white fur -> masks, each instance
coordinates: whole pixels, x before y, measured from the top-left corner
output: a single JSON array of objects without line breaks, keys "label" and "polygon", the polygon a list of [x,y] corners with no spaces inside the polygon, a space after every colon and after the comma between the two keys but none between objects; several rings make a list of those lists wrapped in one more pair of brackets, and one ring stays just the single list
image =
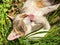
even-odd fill
[{"label": "white fur", "polygon": [[27,27],[27,32],[26,30],[25,35],[29,34],[31,31],[32,30],[31,23],[28,19],[29,18],[26,18],[22,21],[24,22],[26,27]]},{"label": "white fur", "polygon": [[[29,15],[29,14],[33,14],[35,17],[34,20],[36,24],[41,24],[42,23],[44,27],[36,32],[40,32],[40,31],[49,31],[50,28],[49,22],[47,21],[46,17],[42,16],[49,13],[50,12],[54,11],[54,10],[56,10],[60,4],[54,5],[53,6],[48,6],[52,4],[47,1],[47,0],[43,0],[46,5],[46,7],[43,7],[43,8],[38,8],[36,7],[35,2],[34,2],[35,0],[27,0],[24,5],[23,8],[25,9],[23,11],[25,13]],[[46,33],[43,33],[43,34],[37,34],[33,36],[30,36],[30,37],[39,37],[40,36],[40,37],[44,37]],[[29,31],[26,32],[28,34]],[[46,28],[44,29],[44,28]],[[30,31],[31,32],[31,30]],[[47,4],[48,4],[48,5]],[[31,35],[31,34],[30,34]],[[29,36],[29,35],[28,36]]]}]

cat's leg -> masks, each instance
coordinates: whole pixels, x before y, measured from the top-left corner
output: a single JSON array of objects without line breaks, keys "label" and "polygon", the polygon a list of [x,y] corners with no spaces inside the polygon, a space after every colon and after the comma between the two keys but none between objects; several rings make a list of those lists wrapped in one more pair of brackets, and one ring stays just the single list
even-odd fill
[{"label": "cat's leg", "polygon": [[41,7],[38,11],[42,12],[44,14],[42,15],[48,14],[48,13],[53,11],[57,9],[59,7],[60,3],[58,4],[49,6],[42,8]]}]

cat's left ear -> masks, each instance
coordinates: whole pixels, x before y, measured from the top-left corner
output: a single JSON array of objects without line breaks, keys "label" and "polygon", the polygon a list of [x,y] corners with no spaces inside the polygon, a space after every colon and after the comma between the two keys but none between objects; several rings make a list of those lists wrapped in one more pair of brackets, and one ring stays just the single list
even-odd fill
[{"label": "cat's left ear", "polygon": [[10,20],[12,22],[14,18],[14,17],[7,15],[7,16]]}]

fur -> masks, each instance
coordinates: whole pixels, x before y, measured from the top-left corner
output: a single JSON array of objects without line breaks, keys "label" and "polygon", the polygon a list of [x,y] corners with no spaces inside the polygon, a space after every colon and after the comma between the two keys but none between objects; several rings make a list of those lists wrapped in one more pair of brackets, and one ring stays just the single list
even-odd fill
[{"label": "fur", "polygon": [[[25,4],[23,5],[22,14],[16,16],[13,21],[15,23],[14,21],[16,21],[17,22],[17,20],[19,20],[19,22],[21,22],[21,23],[18,23],[18,24],[13,24],[13,25],[16,25],[16,28],[19,24],[21,27],[22,25],[20,25],[22,23],[21,20],[23,21],[25,25],[23,25],[24,26],[27,27],[27,30],[25,30],[25,33],[23,35],[20,35],[20,38],[21,36],[27,35],[28,37],[44,37],[46,35],[46,33],[42,33],[42,34],[36,34],[37,35],[30,36],[26,34],[29,34],[29,33],[33,32],[34,29],[38,28],[36,26],[40,27],[39,26],[42,26],[43,25],[43,28],[33,33],[32,34],[36,33],[36,32],[41,32],[41,31],[49,31],[50,28],[50,25],[48,21],[44,15],[48,14],[49,12],[51,12],[57,9],[60,4],[52,5],[52,3],[49,2],[48,0],[26,0]],[[27,15],[33,14],[34,15],[34,18],[32,22],[29,20],[28,16],[24,16],[25,13]],[[11,33],[11,35],[10,36],[8,36],[8,40],[10,40],[11,39],[12,40],[16,39],[16,38],[19,38],[19,37],[17,37],[15,36],[15,38],[13,36],[12,39],[10,37],[13,34]],[[33,27],[36,27],[36,28],[33,28]],[[39,24],[42,24],[42,25]],[[30,35],[32,35],[30,34]],[[23,19],[23,20],[22,19]],[[14,28],[14,27],[13,27]],[[24,28],[23,28],[24,29]],[[32,30],[33,29],[33,30]],[[14,32],[13,32],[14,33]],[[16,33],[16,32],[15,32]],[[22,34],[22,33],[21,33]]]}]

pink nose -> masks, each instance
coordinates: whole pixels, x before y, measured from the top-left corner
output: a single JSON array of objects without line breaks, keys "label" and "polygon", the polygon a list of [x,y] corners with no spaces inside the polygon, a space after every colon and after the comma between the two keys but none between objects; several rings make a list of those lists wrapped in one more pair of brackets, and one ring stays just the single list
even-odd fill
[{"label": "pink nose", "polygon": [[31,14],[28,16],[30,21],[33,21],[34,17],[34,16],[35,15]]}]

